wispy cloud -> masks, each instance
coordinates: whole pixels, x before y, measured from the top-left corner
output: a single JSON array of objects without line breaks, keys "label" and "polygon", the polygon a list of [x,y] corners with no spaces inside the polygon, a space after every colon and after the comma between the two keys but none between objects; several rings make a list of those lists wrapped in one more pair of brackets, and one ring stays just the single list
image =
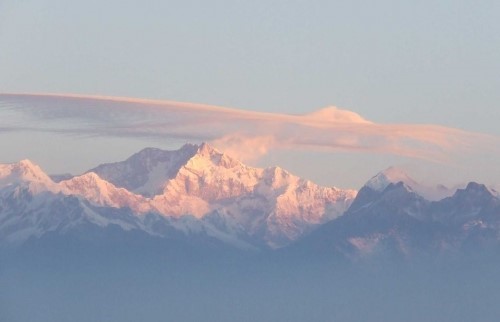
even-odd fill
[{"label": "wispy cloud", "polygon": [[65,95],[43,95],[1,94],[0,99],[0,109],[23,114],[23,121],[13,125],[0,123],[0,128],[15,130],[51,131],[61,133],[104,136],[119,136],[169,138],[204,141],[209,141],[221,149],[246,160],[261,156],[274,149],[290,149],[363,152],[392,154],[441,162],[446,162],[450,155],[457,153],[467,153],[479,149],[500,149],[500,138],[436,125],[396,124],[381,124],[370,121],[353,112],[333,107],[328,107],[306,115],[268,113],[235,109],[198,104],[112,97]]}]

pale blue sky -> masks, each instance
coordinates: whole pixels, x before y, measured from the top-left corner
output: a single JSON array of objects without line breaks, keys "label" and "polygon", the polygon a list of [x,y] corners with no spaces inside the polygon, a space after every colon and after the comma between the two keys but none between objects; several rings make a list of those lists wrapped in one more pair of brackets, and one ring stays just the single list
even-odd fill
[{"label": "pale blue sky", "polygon": [[[254,110],[287,113],[307,113],[330,104],[355,111],[367,119],[380,123],[431,123],[500,136],[499,118],[500,85],[500,3],[496,1],[303,1],[126,1],[0,0],[0,92],[44,92],[112,95],[196,102]],[[365,159],[345,155],[323,156],[327,163],[338,161],[342,165],[365,164]],[[389,166],[391,162],[406,164],[406,160],[379,157],[371,159],[373,168]],[[300,156],[281,158],[274,156],[269,162],[287,163],[295,169]],[[344,185],[356,185],[368,178],[345,179]],[[318,179],[321,175],[304,171],[304,175]]]}]

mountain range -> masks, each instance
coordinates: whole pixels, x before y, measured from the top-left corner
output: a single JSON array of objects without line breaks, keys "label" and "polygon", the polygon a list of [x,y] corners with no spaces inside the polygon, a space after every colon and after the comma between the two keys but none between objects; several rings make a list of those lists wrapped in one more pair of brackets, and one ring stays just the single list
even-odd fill
[{"label": "mountain range", "polygon": [[370,179],[359,191],[320,186],[310,181],[298,177],[279,167],[261,168],[250,167],[204,143],[199,145],[187,144],[174,151],[146,148],[121,162],[102,164],[80,175],[49,176],[40,167],[28,160],[23,160],[17,163],[0,165],[0,248],[11,248],[55,235],[62,237],[73,235],[86,236],[86,231],[113,229],[130,236],[139,233],[159,241],[182,241],[200,247],[229,248],[234,250],[255,252],[280,249],[283,253],[308,253],[352,259],[384,257],[411,258],[418,256],[437,256],[459,254],[472,250],[498,248],[500,238],[500,197],[496,191],[480,184],[472,182],[462,189],[449,189],[443,186],[429,187],[421,185],[398,168],[389,168]]},{"label": "mountain range", "polygon": [[279,248],[287,245],[321,225],[342,215],[356,197],[356,191],[319,186],[310,181],[302,179],[278,167],[262,169],[250,167],[204,143],[200,145],[187,144],[175,151],[147,148],[133,155],[125,161],[101,165],[81,175],[72,177],[48,176],[36,165],[28,160],[0,166],[0,239],[3,244],[20,243],[31,238],[38,238],[49,232],[68,233],[85,223],[100,227],[116,225],[124,231],[139,230],[153,236],[169,238],[174,230],[177,236],[188,238],[194,234],[242,249]]}]

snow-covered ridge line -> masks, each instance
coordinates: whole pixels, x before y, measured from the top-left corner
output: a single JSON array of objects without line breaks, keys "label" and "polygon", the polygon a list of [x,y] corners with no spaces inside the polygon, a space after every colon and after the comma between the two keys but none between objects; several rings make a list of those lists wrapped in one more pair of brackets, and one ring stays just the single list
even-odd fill
[{"label": "snow-covered ridge line", "polygon": [[200,145],[187,144],[175,151],[169,151],[147,148],[120,162],[101,165],[79,176],[55,182],[37,166],[28,161],[0,166],[0,192],[9,187],[18,189],[25,188],[33,195],[48,193],[56,195],[73,196],[96,207],[108,207],[118,209],[128,209],[138,218],[153,214],[173,219],[188,216],[203,222],[204,231],[219,231],[218,235],[227,235],[236,240],[240,238],[258,240],[272,247],[282,247],[318,226],[343,214],[357,194],[355,190],[343,190],[332,187],[321,187],[307,180],[302,179],[278,167],[262,169],[250,167],[204,143]]},{"label": "snow-covered ridge line", "polygon": [[8,187],[14,187],[18,186],[27,188],[31,193],[36,194],[44,192],[59,193],[81,197],[97,205],[114,207],[118,208],[125,207],[136,208],[134,202],[135,201],[139,202],[141,197],[129,192],[125,189],[115,187],[114,185],[102,179],[96,174],[91,172],[65,180],[56,183],[36,164],[26,159],[16,163],[6,164],[0,164],[0,189]]}]

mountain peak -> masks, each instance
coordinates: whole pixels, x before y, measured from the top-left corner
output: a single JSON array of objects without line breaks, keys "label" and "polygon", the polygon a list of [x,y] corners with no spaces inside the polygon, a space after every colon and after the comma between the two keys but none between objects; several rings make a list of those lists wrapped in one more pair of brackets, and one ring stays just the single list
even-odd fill
[{"label": "mountain peak", "polygon": [[19,178],[29,181],[45,181],[49,182],[51,180],[43,170],[37,165],[28,159],[24,159],[18,162],[10,164],[2,165],[2,169],[0,169],[0,176],[11,176],[13,175]]},{"label": "mountain peak", "polygon": [[422,184],[416,181],[412,178],[402,169],[395,167],[390,167],[379,173],[368,181],[364,186],[372,190],[379,192],[383,191],[391,184],[395,184],[402,182],[407,189],[414,192],[428,200],[437,201],[451,196],[455,193],[456,189],[450,188],[440,185],[435,186]]},{"label": "mountain peak", "polygon": [[41,168],[36,164],[35,163],[28,159],[24,159],[16,163],[11,164],[12,170],[17,173],[22,174],[29,174],[27,173],[36,174],[45,174]]},{"label": "mountain peak", "polygon": [[493,191],[489,189],[486,185],[477,183],[475,182],[469,182],[466,187],[463,191],[468,193],[479,194],[484,194],[494,196],[496,195],[496,191],[493,190]]},{"label": "mountain peak", "polygon": [[23,159],[16,163],[20,166],[27,167],[36,167],[38,166],[31,161],[32,160],[27,159]]},{"label": "mountain peak", "polygon": [[29,189],[32,193],[36,193],[49,190],[55,190],[55,184],[47,174],[37,165],[28,159],[24,159],[16,163],[6,164],[0,164],[0,187],[19,184],[29,187]]},{"label": "mountain peak", "polygon": [[469,182],[466,187],[466,190],[478,190],[483,191],[487,190],[486,186],[484,184],[480,184],[475,182]]},{"label": "mountain peak", "polygon": [[395,167],[389,167],[375,176],[370,179],[365,185],[365,186],[370,188],[376,191],[382,191],[388,186],[392,183],[395,184],[402,182],[407,186],[413,189],[414,187],[419,185],[411,178],[407,175],[405,171],[399,168]]},{"label": "mountain peak", "polygon": [[[226,168],[231,168],[243,165],[240,161],[218,150],[207,143],[204,142],[198,146],[196,152],[191,159],[191,166],[195,167],[206,167],[205,161],[210,162],[217,166],[220,166]],[[201,159],[206,160],[200,162],[200,158]]]},{"label": "mountain peak", "polygon": [[210,156],[216,154],[222,154],[222,153],[207,143],[205,141],[198,146],[197,153],[205,156]]},{"label": "mountain peak", "polygon": [[88,172],[80,176],[76,177],[74,177],[74,179],[78,179],[82,180],[89,181],[97,182],[104,181],[103,179],[99,177],[99,175],[94,172]]},{"label": "mountain peak", "polygon": [[306,115],[308,118],[320,121],[332,122],[337,123],[372,123],[356,113],[351,111],[340,109],[336,107],[332,106],[327,106],[311,113]]}]

